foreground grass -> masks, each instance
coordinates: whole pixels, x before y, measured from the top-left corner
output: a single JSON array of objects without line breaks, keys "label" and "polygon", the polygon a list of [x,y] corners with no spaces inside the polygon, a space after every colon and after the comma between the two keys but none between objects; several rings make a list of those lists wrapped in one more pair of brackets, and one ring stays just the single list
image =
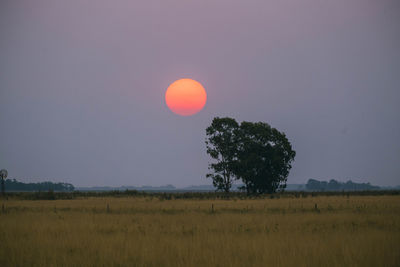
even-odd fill
[{"label": "foreground grass", "polygon": [[2,200],[0,215],[0,266],[400,266],[400,196],[319,196],[305,198],[209,200],[161,200],[149,197],[93,198],[66,200]]}]

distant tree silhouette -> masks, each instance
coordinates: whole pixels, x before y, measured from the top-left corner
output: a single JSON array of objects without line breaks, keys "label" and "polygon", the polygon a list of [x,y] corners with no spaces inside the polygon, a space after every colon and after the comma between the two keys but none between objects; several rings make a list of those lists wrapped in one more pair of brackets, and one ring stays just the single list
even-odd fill
[{"label": "distant tree silhouette", "polygon": [[310,191],[324,191],[324,189],[322,185],[321,187],[321,182],[317,180],[313,179],[309,179],[306,185],[306,189]]},{"label": "distant tree silhouette", "polygon": [[324,181],[320,181],[313,179],[309,179],[306,185],[306,189],[309,191],[361,191],[374,190],[378,190],[381,188],[377,186],[373,186],[369,183],[355,183],[350,180],[344,183],[336,181],[337,180],[331,179],[328,184],[328,182]]},{"label": "distant tree silhouette", "polygon": [[207,152],[216,162],[210,164],[209,169],[214,171],[206,176],[212,178],[214,186],[219,190],[229,192],[234,180],[241,179],[244,184],[244,188],[249,194],[266,193],[271,193],[277,190],[283,190],[286,186],[287,177],[291,168],[291,163],[294,159],[296,153],[292,149],[291,145],[284,133],[280,132],[266,123],[260,122],[255,123],[249,122],[243,122],[239,125],[236,120],[228,117],[224,118],[217,117],[213,119],[212,124],[206,129],[207,139],[206,137]]},{"label": "distant tree silhouette", "polygon": [[3,169],[1,170],[0,170],[1,186],[2,194],[4,197],[5,193],[5,184],[4,180],[7,178],[8,174],[7,170]]},{"label": "distant tree silhouette", "polygon": [[66,183],[41,182],[37,183],[23,183],[18,181],[14,179],[9,179],[5,181],[5,183],[8,191],[48,191],[65,192],[69,192],[74,191],[74,187],[72,184]]},{"label": "distant tree silhouette", "polygon": [[206,142],[207,152],[216,162],[209,164],[209,168],[213,172],[206,175],[213,180],[213,184],[217,189],[225,192],[229,192],[233,182],[236,178],[234,172],[234,165],[237,159],[237,144],[236,137],[239,126],[235,119],[229,118],[228,117],[224,118],[215,117],[210,125],[206,130]]},{"label": "distant tree silhouette", "polygon": [[331,179],[328,184],[327,188],[332,191],[339,191],[341,188],[341,184],[337,181],[333,179]]}]

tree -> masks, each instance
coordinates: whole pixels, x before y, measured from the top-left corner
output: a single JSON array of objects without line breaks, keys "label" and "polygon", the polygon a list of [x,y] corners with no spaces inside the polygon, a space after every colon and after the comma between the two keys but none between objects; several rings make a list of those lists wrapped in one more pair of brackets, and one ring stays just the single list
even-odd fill
[{"label": "tree", "polygon": [[338,191],[340,190],[342,186],[341,183],[340,183],[337,181],[333,179],[331,179],[328,184],[328,191]]},{"label": "tree", "polygon": [[295,155],[290,143],[284,134],[273,128],[266,123],[261,123],[243,122],[239,125],[233,118],[219,118],[217,117],[213,119],[211,126],[206,129],[207,139],[206,137],[207,153],[217,162],[209,164],[209,169],[214,171],[206,176],[212,178],[214,186],[228,193],[234,180],[241,179],[244,184],[244,187],[249,194],[260,193],[272,193],[279,189],[283,190],[286,186],[287,177],[291,168],[291,163],[294,159]]},{"label": "tree", "polygon": [[207,174],[207,178],[212,178],[213,184],[217,189],[225,192],[229,192],[233,182],[236,178],[234,174],[234,165],[237,159],[237,144],[236,137],[239,126],[235,119],[229,118],[228,117],[224,118],[215,117],[210,125],[206,130],[206,140],[207,152],[216,162],[209,164],[209,169],[214,172]]},{"label": "tree", "polygon": [[272,193],[279,189],[283,191],[286,186],[287,177],[291,168],[291,164],[296,154],[292,149],[291,145],[284,133],[280,132],[266,123],[260,122],[255,123],[249,122],[242,122],[238,132],[238,150],[237,154],[238,160],[235,165],[234,173],[244,182],[246,191],[250,194]]},{"label": "tree", "polygon": [[307,182],[306,187],[307,190],[312,191],[322,191],[324,190],[321,185],[321,182],[317,180],[313,179],[309,179]]},{"label": "tree", "polygon": [[7,179],[5,182],[5,186],[6,186],[8,190],[15,191],[47,191],[52,190],[56,192],[70,192],[74,191],[74,187],[72,184],[66,183],[41,182],[35,183],[26,183],[20,182],[15,179]]},{"label": "tree", "polygon": [[329,182],[325,181],[320,181],[312,179],[309,179],[306,185],[306,189],[310,191],[353,191],[374,190],[380,190],[380,187],[371,185],[370,183],[355,183],[350,180],[344,183],[343,182],[339,182],[333,179],[332,178]]},{"label": "tree", "polygon": [[0,170],[1,186],[2,193],[3,197],[5,195],[5,191],[4,180],[7,178],[8,174],[7,170],[3,169],[1,170]]}]

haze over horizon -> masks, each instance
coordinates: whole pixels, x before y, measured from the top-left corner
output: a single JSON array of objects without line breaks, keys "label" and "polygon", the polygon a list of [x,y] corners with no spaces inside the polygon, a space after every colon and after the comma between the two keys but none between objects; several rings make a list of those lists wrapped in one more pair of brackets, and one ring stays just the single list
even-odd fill
[{"label": "haze over horizon", "polygon": [[[315,0],[186,1],[180,0],[122,1],[97,1],[5,0],[0,3],[0,151],[0,169],[7,169],[10,177],[26,182],[50,181],[71,183],[76,186],[157,186],[171,184],[177,187],[211,184],[205,177],[210,158],[206,153],[205,130],[215,116],[228,116],[240,121],[263,121],[285,133],[297,154],[288,180],[289,184],[304,183],[309,179],[367,182],[376,185],[395,186],[400,184],[400,104],[400,2],[396,0],[330,0],[322,2]],[[164,100],[165,91],[172,82],[181,78],[191,78],[201,82],[207,92],[207,102],[203,110],[190,117],[177,116],[168,109]]]}]

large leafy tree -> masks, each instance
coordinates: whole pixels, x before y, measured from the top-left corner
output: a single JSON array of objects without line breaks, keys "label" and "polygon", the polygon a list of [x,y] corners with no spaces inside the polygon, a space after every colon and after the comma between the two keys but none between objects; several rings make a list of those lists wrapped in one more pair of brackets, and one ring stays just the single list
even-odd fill
[{"label": "large leafy tree", "polygon": [[225,192],[229,192],[233,183],[236,178],[234,172],[234,166],[237,160],[237,133],[239,126],[235,119],[229,118],[223,118],[215,117],[211,124],[206,130],[206,140],[207,152],[214,160],[214,162],[209,164],[209,168],[213,172],[206,175],[213,180],[213,184],[217,189]]},{"label": "large leafy tree", "polygon": [[215,117],[211,124],[206,130],[207,137],[206,142],[207,148],[207,152],[215,161],[209,165],[209,169],[213,171],[207,177],[212,178],[214,186],[219,190],[229,192],[233,182],[237,179],[241,179],[244,184],[244,187],[249,194],[266,193],[272,193],[278,190],[283,190],[286,186],[287,177],[291,168],[291,163],[294,159],[296,153],[292,149],[291,145],[284,133],[280,132],[266,123],[259,122],[255,123],[249,122],[243,122],[239,125],[233,118],[221,118]]},{"label": "large leafy tree", "polygon": [[260,122],[255,123],[249,122],[242,122],[238,134],[238,160],[236,165],[235,174],[242,179],[245,186],[246,191],[251,194],[258,193],[272,193],[278,190],[283,190],[286,186],[287,177],[291,168],[291,163],[294,159],[296,153],[292,149],[291,145],[284,133],[280,132],[266,123]]}]

